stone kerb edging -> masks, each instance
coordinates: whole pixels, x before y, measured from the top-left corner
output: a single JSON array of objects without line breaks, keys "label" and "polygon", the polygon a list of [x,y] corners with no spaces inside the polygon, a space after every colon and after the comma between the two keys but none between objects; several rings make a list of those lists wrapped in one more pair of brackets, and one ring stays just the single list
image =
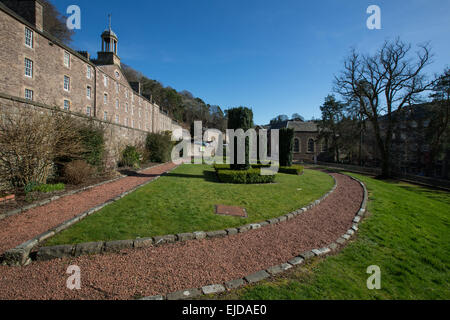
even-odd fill
[{"label": "stone kerb edging", "polygon": [[273,266],[266,269],[248,275],[242,278],[229,281],[224,283],[207,285],[200,288],[192,288],[162,295],[151,296],[142,298],[139,300],[186,300],[198,297],[202,295],[216,294],[241,287],[249,284],[253,284],[260,281],[279,274],[288,270],[295,266],[300,265],[306,261],[311,259],[316,256],[322,256],[338,250],[340,246],[343,246],[358,230],[358,226],[365,214],[367,205],[368,197],[366,186],[359,180],[351,176],[349,177],[358,182],[362,186],[364,193],[363,199],[359,210],[355,216],[352,227],[334,242],[325,247],[314,249],[310,251],[304,252],[282,264]]},{"label": "stone kerb edging", "polygon": [[[115,178],[108,180],[92,185],[88,186],[78,189],[67,192],[60,195],[57,195],[47,199],[28,205],[21,208],[11,210],[4,213],[0,214],[0,221],[8,217],[16,215],[37,207],[43,206],[52,202],[59,199],[72,195],[77,194],[84,191],[110,183],[114,182],[123,178],[128,177],[125,175],[121,175]],[[162,163],[157,165],[140,170],[138,173],[149,169],[158,167],[163,165],[166,163]]]},{"label": "stone kerb edging", "polygon": [[[0,264],[12,266],[21,266],[28,265],[31,261],[30,254],[33,248],[44,241],[66,229],[110,204],[114,203],[127,195],[167,174],[179,166],[175,166],[175,167],[150,180],[138,185],[130,190],[126,191],[115,197],[78,215],[43,233],[15,247],[4,252],[0,257]],[[69,252],[68,252],[67,248],[57,248],[56,250],[61,252],[62,256],[67,256]],[[109,182],[108,182],[103,182],[97,185],[84,188],[86,190]],[[167,164],[163,163],[152,167],[141,170],[142,171],[152,168],[158,167]],[[82,254],[86,254],[90,253],[89,250],[85,250],[81,249]],[[121,177],[108,181],[111,182],[120,179]],[[82,189],[70,194],[78,193],[84,190]],[[69,194],[63,195],[68,196]],[[92,247],[88,245],[87,247]]]},{"label": "stone kerb edging", "polygon": [[36,255],[36,260],[41,261],[49,260],[66,257],[76,257],[88,254],[96,254],[116,252],[121,250],[134,248],[138,249],[153,246],[158,246],[171,243],[193,240],[209,239],[229,236],[280,223],[289,220],[321,203],[325,199],[337,188],[337,180],[332,176],[334,184],[331,190],[324,195],[319,199],[312,202],[307,206],[300,209],[276,218],[269,219],[258,223],[251,223],[238,227],[212,231],[198,231],[190,233],[184,233],[150,237],[146,238],[141,238],[129,240],[105,241],[83,243],[72,245],[63,245],[44,247],[40,247]]}]

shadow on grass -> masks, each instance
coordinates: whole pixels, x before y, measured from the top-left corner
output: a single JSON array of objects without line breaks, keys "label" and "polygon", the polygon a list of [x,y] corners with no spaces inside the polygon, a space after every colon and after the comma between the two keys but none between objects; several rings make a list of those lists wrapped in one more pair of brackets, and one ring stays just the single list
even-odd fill
[{"label": "shadow on grass", "polygon": [[169,173],[165,175],[168,177],[177,177],[181,178],[198,179],[202,179],[208,182],[220,183],[220,182],[217,178],[216,173],[213,171],[204,170],[203,173],[203,175],[183,174],[177,173]]},{"label": "shadow on grass", "polygon": [[[441,190],[432,188],[423,188],[418,186],[414,186],[400,185],[399,187],[402,189],[422,195],[430,199],[441,201],[443,201],[450,204],[450,193],[446,191]],[[448,196],[443,198],[443,195],[447,195]]]},{"label": "shadow on grass", "polygon": [[134,177],[147,177],[149,178],[156,177],[160,174],[147,174],[139,173],[133,170],[125,169],[121,170],[119,170],[120,173],[127,176]]}]

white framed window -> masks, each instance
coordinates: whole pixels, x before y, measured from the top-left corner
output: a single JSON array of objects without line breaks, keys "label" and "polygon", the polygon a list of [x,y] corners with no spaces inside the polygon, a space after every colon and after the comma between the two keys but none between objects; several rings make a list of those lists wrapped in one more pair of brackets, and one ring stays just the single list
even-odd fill
[{"label": "white framed window", "polygon": [[87,86],[86,94],[88,99],[91,99],[91,91],[92,91],[90,86]]},{"label": "white framed window", "polygon": [[128,98],[128,89],[126,89],[125,93],[125,97]]},{"label": "white framed window", "polygon": [[116,101],[115,105],[116,109],[119,109],[119,101],[117,98]]},{"label": "white framed window", "polygon": [[33,76],[33,61],[27,58],[26,57],[24,62],[25,66],[25,76],[32,78]]},{"label": "white framed window", "polygon": [[103,118],[104,121],[107,121],[107,117],[108,115],[107,111],[104,111]]},{"label": "white framed window", "polygon": [[64,65],[69,68],[70,66],[70,54],[66,51],[64,51]]},{"label": "white framed window", "polygon": [[70,109],[70,101],[68,100],[64,100],[64,110],[69,111]]},{"label": "white framed window", "polygon": [[125,112],[128,113],[128,103],[125,103]]},{"label": "white framed window", "polygon": [[107,104],[108,102],[108,97],[107,93],[104,93],[104,97],[103,98],[104,104]]},{"label": "white framed window", "polygon": [[125,118],[124,121],[124,125],[127,126],[128,126],[128,118]]},{"label": "white framed window", "polygon": [[132,94],[131,97],[131,101],[134,102],[134,94]]},{"label": "white framed window", "polygon": [[141,108],[139,108],[138,113],[139,118],[141,118]]},{"label": "white framed window", "polygon": [[91,79],[92,75],[92,73],[91,66],[89,65],[87,65],[87,74],[86,72],[87,79]]},{"label": "white framed window", "polygon": [[29,89],[25,89],[25,99],[29,100],[33,100],[33,90]]},{"label": "white framed window", "polygon": [[134,115],[134,108],[132,105],[131,110],[131,114]]},{"label": "white framed window", "polygon": [[65,91],[70,91],[70,78],[68,76],[64,76],[64,82],[63,86]]},{"label": "white framed window", "polygon": [[115,85],[116,93],[119,93],[119,83],[116,82]]},{"label": "white framed window", "polygon": [[106,87],[108,87],[108,77],[105,75],[103,75],[103,80],[105,88]]},{"label": "white framed window", "polygon": [[86,108],[86,114],[87,116],[91,116],[91,108],[92,107],[88,106]]},{"label": "white framed window", "polygon": [[132,120],[131,127],[134,128],[134,120]]},{"label": "white framed window", "polygon": [[115,121],[118,125],[119,121],[119,115],[116,115],[115,117]]},{"label": "white framed window", "polygon": [[26,27],[25,28],[25,45],[30,48],[33,48],[33,31],[30,29]]}]

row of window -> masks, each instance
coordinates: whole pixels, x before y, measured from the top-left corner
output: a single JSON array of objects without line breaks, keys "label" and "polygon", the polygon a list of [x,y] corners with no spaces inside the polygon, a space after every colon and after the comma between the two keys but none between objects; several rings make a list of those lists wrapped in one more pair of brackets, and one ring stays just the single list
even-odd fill
[{"label": "row of window", "polygon": [[[34,36],[33,38],[34,32],[30,29],[26,27],[25,28],[25,46],[32,48],[34,47]],[[64,51],[64,65],[68,68],[70,68],[71,64],[71,55],[68,51]],[[25,60],[28,60],[28,74],[26,71],[26,76],[32,77],[32,61],[28,59]],[[87,79],[91,79],[92,77],[92,67],[89,65],[87,65],[86,75]]]},{"label": "row of window", "polygon": [[[106,93],[104,93],[103,101],[105,105],[108,104],[108,94]],[[116,99],[115,104],[115,108],[118,109],[120,108],[120,104],[119,99]],[[125,112],[128,113],[129,109],[129,104],[127,103],[125,103]],[[138,115],[140,119],[141,117],[141,108],[138,109]],[[134,115],[134,106],[132,106],[131,109],[131,114]],[[148,118],[148,111],[146,111],[146,118]]]},{"label": "row of window", "polygon": [[[107,88],[109,84],[109,78],[107,75],[103,75],[103,79],[104,87]],[[120,89],[120,85],[118,82],[114,81],[115,86],[115,90],[117,94],[119,93]],[[129,97],[129,90],[127,89],[125,89],[125,98],[128,99]],[[134,101],[134,96],[135,95],[131,94],[131,101],[135,102]],[[139,99],[139,105],[141,105],[141,99]]]},{"label": "row of window", "polygon": [[[34,70],[33,62],[31,59],[25,58],[24,62],[25,76],[33,79]],[[25,45],[30,48],[34,48],[34,32],[25,26]],[[64,66],[70,69],[71,63],[71,54],[64,50]],[[69,76],[64,75],[63,84],[64,91],[70,91],[71,81]],[[25,99],[33,100],[34,96],[33,90],[29,89],[25,89]],[[92,67],[87,64],[86,75],[88,79],[92,79]],[[88,99],[92,98],[92,86],[86,86],[86,95]],[[64,110],[70,110],[70,100],[64,100]],[[106,88],[108,86],[109,78],[104,74],[104,84]],[[92,110],[89,105],[86,109],[86,115],[91,116]],[[115,81],[116,91],[119,94],[119,83]],[[105,92],[104,99],[104,103],[107,104],[108,100],[107,94]],[[125,96],[128,100],[129,94],[128,89],[126,89]],[[116,100],[116,109],[119,109],[119,100]],[[104,115],[104,120],[107,120],[107,113],[105,110]],[[125,111],[128,112],[128,102],[125,106]],[[119,123],[119,117],[116,115],[116,123]],[[134,115],[134,109],[132,106],[131,110],[131,114]],[[128,117],[125,120],[125,125],[128,125]],[[131,95],[131,100],[134,101],[134,94]],[[139,109],[139,117],[141,117],[141,109]],[[116,70],[116,77],[120,76]],[[134,127],[134,120],[132,120],[132,127]],[[141,97],[139,100],[139,105],[141,105]],[[146,117],[148,120],[148,112],[146,112]],[[141,127],[140,122],[139,124],[139,130]]]},{"label": "row of window", "polygon": [[[70,109],[70,101],[68,100],[64,100],[64,110],[69,111]],[[87,105],[85,114],[88,116],[92,116],[92,109],[89,105],[88,107]],[[107,121],[108,119],[108,112],[106,111],[104,111],[103,118],[103,120]],[[119,117],[117,114],[115,117],[115,123],[119,124]],[[124,121],[124,125],[127,126],[128,126],[128,118],[125,118]],[[133,119],[131,122],[131,127],[134,128],[135,126],[135,122]],[[138,126],[138,128],[141,129],[141,124],[139,121]]]},{"label": "row of window", "polygon": [[[310,153],[314,153],[315,149],[315,144],[314,139],[310,138],[307,143],[307,152]],[[293,151],[297,153],[300,152],[300,139],[298,138],[294,138],[294,149]]]}]

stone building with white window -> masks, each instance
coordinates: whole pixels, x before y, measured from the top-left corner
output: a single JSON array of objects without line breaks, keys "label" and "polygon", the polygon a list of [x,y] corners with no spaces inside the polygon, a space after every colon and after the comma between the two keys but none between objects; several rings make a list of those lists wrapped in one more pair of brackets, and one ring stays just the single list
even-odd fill
[{"label": "stone building with white window", "polygon": [[[130,136],[144,137],[146,132],[172,131],[179,126],[165,111],[142,95],[140,83],[130,83],[123,74],[118,49],[118,36],[109,28],[101,34],[101,49],[96,60],[91,58],[89,53],[73,50],[50,35],[43,29],[43,6],[40,0],[0,0],[0,103],[7,105],[7,101],[16,100],[28,103],[41,104],[89,117],[101,122],[106,121],[117,127],[118,138],[125,141]],[[126,130],[119,130],[125,126]],[[133,123],[134,127],[128,127]]]}]

